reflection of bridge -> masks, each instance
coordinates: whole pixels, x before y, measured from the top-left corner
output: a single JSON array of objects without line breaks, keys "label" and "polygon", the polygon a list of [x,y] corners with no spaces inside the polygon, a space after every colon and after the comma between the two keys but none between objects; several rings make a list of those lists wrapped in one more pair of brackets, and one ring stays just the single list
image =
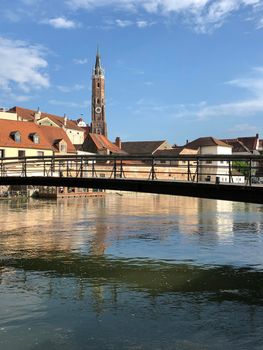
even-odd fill
[{"label": "reflection of bridge", "polygon": [[78,156],[32,157],[16,158],[1,158],[0,163],[0,185],[23,185],[44,186],[90,188],[153,193],[229,200],[256,203],[263,203],[263,187],[258,182],[258,176],[262,173],[263,156],[209,155],[204,156],[188,155],[173,157],[161,156],[157,157],[127,156]]}]

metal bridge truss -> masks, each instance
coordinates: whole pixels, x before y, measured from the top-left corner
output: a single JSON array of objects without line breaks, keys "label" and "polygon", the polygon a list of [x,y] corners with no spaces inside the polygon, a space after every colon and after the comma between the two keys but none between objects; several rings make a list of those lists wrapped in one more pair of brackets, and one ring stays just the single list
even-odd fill
[{"label": "metal bridge truss", "polygon": [[129,179],[179,181],[195,182],[226,183],[233,183],[246,186],[259,185],[263,177],[263,156],[210,155],[200,156],[193,156],[185,155],[174,157],[161,156],[157,157],[153,156],[149,157],[141,156],[102,156],[98,155],[94,156],[65,156],[55,156],[12,158],[0,158],[0,177],[36,177],[64,177],[89,178]]}]

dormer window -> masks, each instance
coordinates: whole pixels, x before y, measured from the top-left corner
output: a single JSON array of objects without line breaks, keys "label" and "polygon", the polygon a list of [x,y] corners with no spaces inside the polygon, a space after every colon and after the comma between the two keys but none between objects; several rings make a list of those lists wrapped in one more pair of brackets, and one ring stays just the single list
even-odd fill
[{"label": "dormer window", "polygon": [[57,139],[56,141],[55,139],[54,145],[58,150],[59,152],[63,153],[67,153],[67,143],[62,139]]},{"label": "dormer window", "polygon": [[61,142],[60,145],[60,152],[66,153],[67,151],[67,144]]},{"label": "dormer window", "polygon": [[13,140],[18,143],[21,142],[21,135],[19,131],[14,131],[16,132],[12,132],[10,135]]},{"label": "dormer window", "polygon": [[38,134],[36,133],[34,133],[30,135],[30,137],[33,142],[33,143],[38,144],[40,143],[40,138]]}]

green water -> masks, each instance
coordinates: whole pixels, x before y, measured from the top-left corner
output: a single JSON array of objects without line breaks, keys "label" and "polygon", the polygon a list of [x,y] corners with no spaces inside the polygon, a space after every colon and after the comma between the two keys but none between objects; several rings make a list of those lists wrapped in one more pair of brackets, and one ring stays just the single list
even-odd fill
[{"label": "green water", "polygon": [[177,349],[187,350],[204,349],[263,349],[263,206],[242,203],[167,196],[127,196],[109,195],[105,198],[79,199],[63,201],[0,202],[1,217],[0,224],[0,350],[26,349]]}]

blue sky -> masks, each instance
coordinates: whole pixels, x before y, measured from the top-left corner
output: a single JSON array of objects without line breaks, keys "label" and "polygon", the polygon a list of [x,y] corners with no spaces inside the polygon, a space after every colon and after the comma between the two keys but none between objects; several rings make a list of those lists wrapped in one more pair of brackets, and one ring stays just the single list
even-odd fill
[{"label": "blue sky", "polygon": [[107,121],[110,139],[120,136],[124,140],[139,140],[166,139],[172,143],[180,144],[201,136],[210,136],[226,138],[259,134],[263,137],[263,1],[256,0],[14,0],[0,0],[0,106],[11,107],[15,105],[35,109],[39,106],[42,111],[77,118],[83,113],[85,121],[90,122],[91,74],[98,44],[106,74]]}]

